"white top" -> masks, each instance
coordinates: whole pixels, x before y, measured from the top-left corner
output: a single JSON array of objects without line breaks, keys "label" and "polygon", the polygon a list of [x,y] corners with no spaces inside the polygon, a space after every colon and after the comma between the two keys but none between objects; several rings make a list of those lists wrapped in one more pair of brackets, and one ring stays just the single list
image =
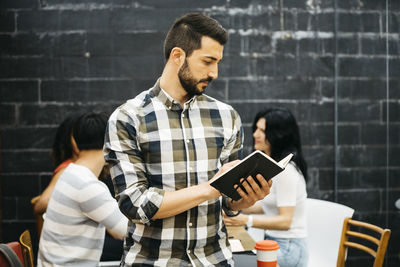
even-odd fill
[{"label": "white top", "polygon": [[106,185],[102,182],[87,168],[83,166],[71,163],[65,170],[57,182],[49,202],[40,239],[38,257],[38,267],[45,266],[98,266],[103,246],[105,234],[105,228],[109,229],[120,236],[125,235],[127,228],[127,218],[120,212],[117,202],[111,195]]},{"label": "white top", "polygon": [[305,209],[307,194],[305,180],[300,170],[296,166],[294,162],[290,162],[286,167],[284,171],[272,178],[273,182],[270,192],[264,199],[260,201],[266,216],[275,216],[279,215],[278,208],[279,207],[295,206],[291,226],[289,230],[266,230],[267,234],[273,237],[280,238],[303,238],[307,236],[306,223],[306,214]]}]

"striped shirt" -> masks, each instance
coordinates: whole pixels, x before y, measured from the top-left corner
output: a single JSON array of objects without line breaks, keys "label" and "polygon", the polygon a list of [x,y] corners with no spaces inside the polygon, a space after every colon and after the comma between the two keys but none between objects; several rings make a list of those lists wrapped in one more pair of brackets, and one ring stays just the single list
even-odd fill
[{"label": "striped shirt", "polygon": [[117,202],[111,195],[106,185],[102,182],[87,168],[83,166],[71,163],[62,174],[56,184],[48,205],[39,244],[38,261],[38,267],[43,266],[98,266],[102,251],[105,233],[105,227],[122,236],[125,234],[127,227],[127,218],[119,211]]},{"label": "striped shirt", "polygon": [[154,220],[151,219],[158,210],[163,199],[164,192],[173,191],[206,182],[214,176],[223,163],[240,158],[242,151],[243,133],[239,115],[232,107],[205,95],[196,96],[186,102],[182,108],[179,102],[173,99],[156,82],[155,86],[123,104],[111,115],[107,127],[104,147],[106,160],[111,166],[111,175],[121,211],[130,219],[122,265],[128,266],[146,264],[158,266],[186,266],[190,264],[197,266],[223,265],[228,266],[232,264],[232,255],[227,239],[226,229],[221,216],[222,203],[221,198],[207,201],[194,208],[172,217]]}]

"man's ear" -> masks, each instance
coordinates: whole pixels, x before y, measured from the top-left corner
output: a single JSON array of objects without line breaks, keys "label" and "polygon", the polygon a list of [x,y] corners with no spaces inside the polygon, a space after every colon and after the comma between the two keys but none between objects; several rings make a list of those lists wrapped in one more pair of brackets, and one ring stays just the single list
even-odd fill
[{"label": "man's ear", "polygon": [[176,64],[179,68],[184,64],[186,56],[186,54],[184,50],[178,47],[174,47],[171,51],[170,56],[170,60],[172,60],[174,64]]},{"label": "man's ear", "polygon": [[75,140],[73,136],[71,134],[71,142],[73,153],[73,154],[78,155],[79,155],[80,150],[79,149]]}]

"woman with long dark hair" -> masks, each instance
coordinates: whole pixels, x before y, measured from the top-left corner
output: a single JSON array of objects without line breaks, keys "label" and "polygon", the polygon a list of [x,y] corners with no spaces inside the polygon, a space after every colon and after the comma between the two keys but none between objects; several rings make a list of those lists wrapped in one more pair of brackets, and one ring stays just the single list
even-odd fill
[{"label": "woman with long dark hair", "polygon": [[[236,217],[225,217],[225,223],[228,225],[246,225],[250,227],[265,229],[266,239],[276,240],[280,247],[278,254],[278,263],[280,267],[303,267],[307,266],[308,253],[306,242],[306,228],[305,201],[307,197],[306,187],[307,171],[307,166],[302,153],[299,129],[296,121],[293,115],[288,109],[282,108],[271,108],[258,112],[254,120],[253,127],[254,149],[263,151],[278,162],[290,153],[294,153],[291,161],[286,167],[284,171],[273,178],[273,184],[269,195],[248,209],[244,210],[245,214],[241,214]],[[265,214],[261,216],[252,216],[251,213]]]}]

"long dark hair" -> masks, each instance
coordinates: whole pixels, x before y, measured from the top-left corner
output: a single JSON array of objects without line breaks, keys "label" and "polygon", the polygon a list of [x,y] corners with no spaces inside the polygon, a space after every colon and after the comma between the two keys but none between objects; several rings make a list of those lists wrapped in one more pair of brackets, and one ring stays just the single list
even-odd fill
[{"label": "long dark hair", "polygon": [[55,166],[57,166],[66,160],[72,158],[73,154],[73,150],[71,142],[71,138],[73,126],[77,118],[76,113],[65,118],[63,122],[59,126],[56,133],[53,143],[51,154],[51,158]]},{"label": "long dark hair", "polygon": [[270,143],[271,156],[274,160],[279,161],[285,157],[290,153],[293,153],[292,161],[294,161],[307,181],[307,165],[302,153],[300,134],[296,120],[292,113],[287,108],[268,108],[257,113],[253,123],[253,134],[257,128],[256,125],[260,118],[264,118],[266,122],[265,129],[266,140]]}]

